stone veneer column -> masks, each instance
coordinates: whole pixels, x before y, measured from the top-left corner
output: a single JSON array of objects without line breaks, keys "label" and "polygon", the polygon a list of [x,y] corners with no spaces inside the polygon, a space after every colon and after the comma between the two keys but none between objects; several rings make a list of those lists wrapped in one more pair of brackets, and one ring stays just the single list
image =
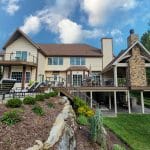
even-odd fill
[{"label": "stone veneer column", "polygon": [[145,61],[141,58],[140,49],[138,46],[136,46],[132,48],[132,56],[129,61],[129,74],[130,82],[130,86],[138,87],[139,86],[147,86],[146,73],[145,65]]}]

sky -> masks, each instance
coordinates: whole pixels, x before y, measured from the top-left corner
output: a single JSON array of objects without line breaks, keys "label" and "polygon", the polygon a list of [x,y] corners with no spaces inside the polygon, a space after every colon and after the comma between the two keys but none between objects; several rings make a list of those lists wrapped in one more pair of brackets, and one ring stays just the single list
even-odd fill
[{"label": "sky", "polygon": [[0,50],[6,42],[14,31],[19,28],[29,36],[34,42],[39,43],[85,43],[101,49],[100,39],[104,37],[113,38],[113,44],[114,54],[117,55],[119,51],[127,47],[127,42],[126,40],[129,35],[129,30],[134,29],[137,34],[141,37],[143,33],[149,29],[148,23],[150,20],[150,0],[0,0]]}]

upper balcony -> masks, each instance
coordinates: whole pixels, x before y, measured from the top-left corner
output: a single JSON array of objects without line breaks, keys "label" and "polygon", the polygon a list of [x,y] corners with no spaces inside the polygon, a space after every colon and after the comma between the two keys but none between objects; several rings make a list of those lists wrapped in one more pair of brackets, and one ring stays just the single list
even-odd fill
[{"label": "upper balcony", "polygon": [[31,66],[36,67],[37,65],[37,57],[32,55],[31,54],[26,52],[21,52],[23,53],[5,53],[3,57],[1,57],[0,61],[0,65],[6,66],[11,65],[17,65],[15,66],[22,65]]}]

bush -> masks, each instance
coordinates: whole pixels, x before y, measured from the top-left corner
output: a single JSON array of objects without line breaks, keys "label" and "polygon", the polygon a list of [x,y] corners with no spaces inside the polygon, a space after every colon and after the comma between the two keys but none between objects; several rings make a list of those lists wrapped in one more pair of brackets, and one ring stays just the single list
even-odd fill
[{"label": "bush", "polygon": [[101,145],[104,149],[106,146],[106,138],[104,133],[103,122],[103,118],[100,110],[98,109],[97,108],[95,115],[89,119],[90,127],[90,131],[91,139],[93,142],[97,142],[97,143],[101,144]]},{"label": "bush", "polygon": [[77,118],[77,123],[81,125],[88,125],[89,124],[88,119],[87,117],[83,115],[79,115]]},{"label": "bush", "polygon": [[32,111],[36,114],[40,116],[43,116],[45,114],[42,108],[43,107],[38,106],[34,106],[32,109]]},{"label": "bush", "polygon": [[48,104],[47,102],[47,106],[50,108],[54,108],[54,105],[53,104],[49,102]]},{"label": "bush", "polygon": [[89,110],[87,110],[85,114],[86,114],[87,117],[92,117],[94,115],[94,111],[91,109]]},{"label": "bush", "polygon": [[24,98],[23,103],[27,105],[34,105],[36,102],[35,98],[31,97],[32,96],[28,96]]},{"label": "bush", "polygon": [[7,107],[16,108],[21,106],[22,105],[22,101],[20,99],[16,98],[12,99],[11,99],[7,101],[6,105]]},{"label": "bush", "polygon": [[11,111],[5,112],[2,117],[1,120],[1,122],[6,124],[9,125],[13,125],[20,121],[21,121],[21,116],[20,116],[18,111],[17,110],[13,110]]},{"label": "bush", "polygon": [[75,97],[73,103],[74,101],[74,106],[78,108],[79,107],[85,106],[86,104],[87,103],[78,97]]},{"label": "bush", "polygon": [[50,91],[49,96],[52,97],[58,96],[58,92],[56,91],[52,92],[51,93]]},{"label": "bush", "polygon": [[90,117],[94,115],[94,111],[89,107],[86,105],[84,106],[82,106],[77,109],[77,113],[81,115],[86,115],[84,116]]},{"label": "bush", "polygon": [[44,95],[45,99],[49,99],[50,98],[50,94],[49,93],[45,93]]},{"label": "bush", "polygon": [[113,150],[127,150],[125,148],[117,144],[114,144],[113,146]]},{"label": "bush", "polygon": [[45,97],[44,94],[38,94],[37,96],[36,94],[35,100],[38,101],[44,101]]}]

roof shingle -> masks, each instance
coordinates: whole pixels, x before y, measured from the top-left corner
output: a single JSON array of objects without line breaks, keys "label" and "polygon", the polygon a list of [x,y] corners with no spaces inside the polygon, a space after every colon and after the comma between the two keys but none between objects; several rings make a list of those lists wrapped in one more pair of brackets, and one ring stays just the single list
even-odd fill
[{"label": "roof shingle", "polygon": [[102,53],[100,49],[96,48],[86,44],[37,44],[41,49],[47,56],[80,56],[97,57],[102,57]]}]

